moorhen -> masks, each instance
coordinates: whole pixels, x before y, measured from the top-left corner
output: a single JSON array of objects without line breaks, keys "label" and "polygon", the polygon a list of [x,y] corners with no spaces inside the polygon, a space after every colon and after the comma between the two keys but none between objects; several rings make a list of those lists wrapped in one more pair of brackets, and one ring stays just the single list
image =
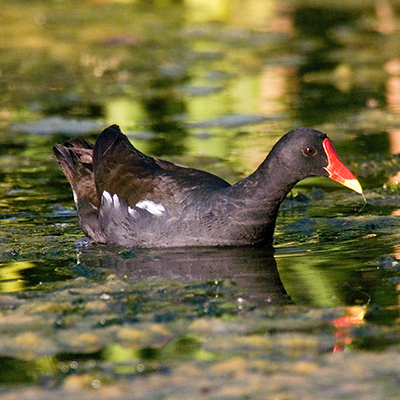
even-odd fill
[{"label": "moorhen", "polygon": [[253,174],[233,185],[212,174],[147,156],[135,149],[117,125],[112,125],[101,133],[94,145],[80,138],[75,138],[53,147],[55,157],[72,187],[80,225],[87,237],[94,242],[133,247],[223,246],[271,245],[279,207],[285,197],[298,181],[311,176],[327,176],[362,195],[362,189],[358,181],[338,158],[332,143],[324,133],[308,128],[298,128],[289,132],[278,141],[265,160]]}]

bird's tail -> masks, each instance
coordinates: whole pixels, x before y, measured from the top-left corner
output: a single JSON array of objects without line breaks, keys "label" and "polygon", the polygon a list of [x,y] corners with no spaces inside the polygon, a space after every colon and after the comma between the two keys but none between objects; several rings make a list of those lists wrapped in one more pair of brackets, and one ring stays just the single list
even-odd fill
[{"label": "bird's tail", "polygon": [[54,145],[53,149],[54,155],[72,188],[77,209],[79,222],[83,230],[88,237],[97,242],[105,242],[104,235],[99,225],[98,216],[99,199],[97,193],[94,179],[93,168],[93,145],[85,140],[79,138],[75,138],[60,144]]}]

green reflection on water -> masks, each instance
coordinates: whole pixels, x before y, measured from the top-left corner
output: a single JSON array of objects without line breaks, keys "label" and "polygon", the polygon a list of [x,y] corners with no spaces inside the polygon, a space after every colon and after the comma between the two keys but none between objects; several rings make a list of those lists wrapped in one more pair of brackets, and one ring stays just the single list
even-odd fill
[{"label": "green reflection on water", "polygon": [[24,289],[24,283],[20,271],[35,267],[35,264],[30,262],[14,262],[6,264],[0,264],[0,292],[6,293],[13,292],[18,292]]},{"label": "green reflection on water", "polygon": [[[390,383],[399,362],[391,362],[390,353],[398,354],[399,236],[398,211],[400,204],[396,183],[382,187],[400,168],[393,145],[399,118],[387,104],[389,77],[383,67],[399,47],[398,35],[378,35],[374,30],[372,2],[294,2],[287,8],[279,8],[284,2],[263,1],[241,2],[147,2],[127,0],[123,2],[59,1],[0,1],[2,11],[0,29],[0,327],[1,383],[46,383],[77,392],[134,376],[158,374],[150,388],[168,387],[181,381],[184,397],[203,376],[204,384],[194,390],[205,395],[216,387],[236,387],[241,378],[261,389],[264,398],[272,387],[283,387],[275,378],[283,373],[286,386],[296,377],[291,399],[319,384],[333,389],[326,397],[340,395],[338,382],[357,376],[361,377],[345,387],[366,388],[365,375],[374,386],[364,389],[368,395]],[[254,171],[282,133],[298,125],[311,125],[331,135],[339,154],[366,187],[368,204],[361,212],[362,200],[324,179],[304,181],[295,189],[306,197],[303,205],[295,196],[286,203],[278,219],[275,260],[255,252],[242,253],[211,249],[212,263],[193,252],[189,263],[183,251],[171,254],[127,252],[121,254],[99,247],[84,253],[73,246],[82,235],[76,219],[71,191],[51,155],[52,144],[68,139],[68,135],[23,134],[7,128],[14,122],[39,120],[47,116],[95,120],[119,124],[141,151],[214,172],[232,182]],[[348,313],[347,306],[355,306],[366,312],[365,318],[339,331],[332,325]],[[219,118],[239,114],[272,117],[259,124],[220,122]],[[325,357],[337,343],[339,332],[352,357]],[[365,349],[387,350],[374,359],[366,358]],[[283,397],[278,388],[270,397]],[[86,136],[94,142],[98,131]],[[142,260],[132,268],[127,261]],[[213,269],[223,259],[225,268]],[[181,263],[187,274],[175,270]]]}]

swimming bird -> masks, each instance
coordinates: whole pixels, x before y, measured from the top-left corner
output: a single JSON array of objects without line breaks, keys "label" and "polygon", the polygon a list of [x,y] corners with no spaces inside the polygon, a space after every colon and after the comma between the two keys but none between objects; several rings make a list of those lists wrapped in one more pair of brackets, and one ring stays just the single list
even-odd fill
[{"label": "swimming bird", "polygon": [[339,159],[331,141],[324,133],[308,128],[297,128],[284,135],[275,145],[266,158],[254,173],[233,185],[208,172],[182,166],[145,155],[133,146],[117,125],[111,125],[100,134],[94,145],[80,138],[75,138],[53,147],[55,157],[71,185],[77,209],[78,219],[84,233],[93,242],[132,247],[229,246],[265,246],[272,245],[278,210],[285,197],[300,180],[312,176],[328,177],[361,194],[362,190],[360,183]]}]

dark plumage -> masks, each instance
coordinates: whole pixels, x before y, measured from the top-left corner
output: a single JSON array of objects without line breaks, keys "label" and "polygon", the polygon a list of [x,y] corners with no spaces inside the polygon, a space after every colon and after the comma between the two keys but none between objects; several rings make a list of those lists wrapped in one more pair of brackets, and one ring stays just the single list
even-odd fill
[{"label": "dark plumage", "polygon": [[95,242],[127,246],[144,247],[206,246],[225,245],[271,245],[277,215],[281,202],[297,182],[309,176],[327,176],[362,194],[362,190],[357,180],[337,157],[331,141],[321,132],[306,128],[299,128],[291,131],[278,141],[266,159],[252,175],[233,185],[216,176],[206,172],[181,166],[144,155],[134,147],[115,124],[101,132],[94,146],[83,139],[75,139],[54,146],[54,154],[72,187],[77,208],[79,222],[86,235]]}]

